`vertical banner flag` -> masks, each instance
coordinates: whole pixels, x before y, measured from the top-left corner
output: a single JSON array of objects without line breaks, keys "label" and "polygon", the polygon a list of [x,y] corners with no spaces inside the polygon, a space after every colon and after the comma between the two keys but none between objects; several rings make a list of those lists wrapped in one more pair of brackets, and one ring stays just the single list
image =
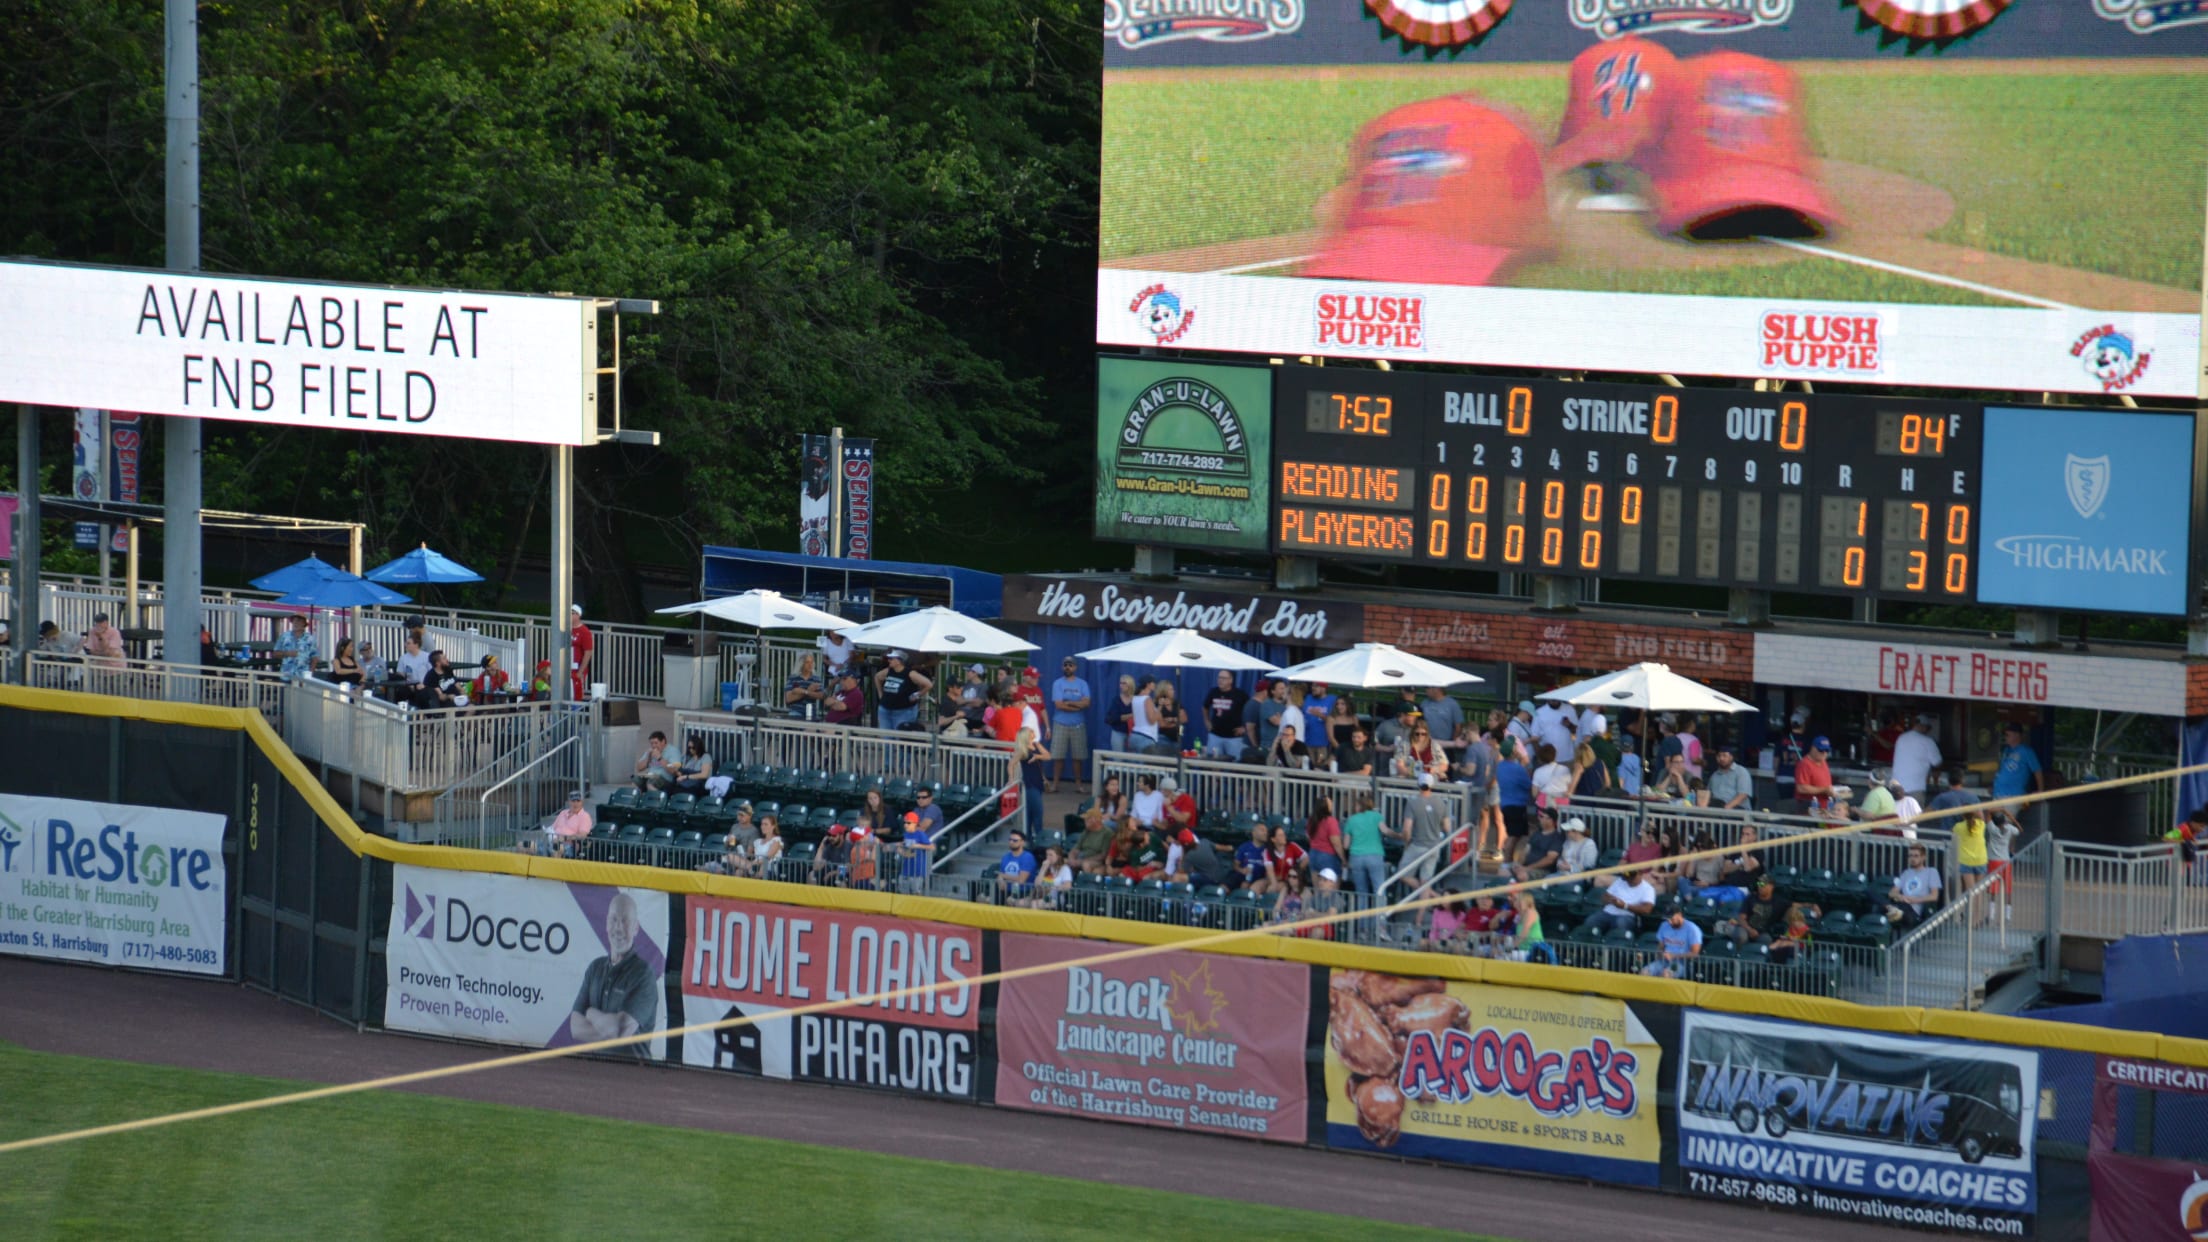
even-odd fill
[{"label": "vertical banner flag", "polygon": [[[393,904],[388,933],[385,1025],[393,1029],[532,1047],[561,1047],[665,1028],[663,996],[669,925],[669,896],[660,891],[555,882],[514,876],[431,869],[401,864],[394,867]],[[638,1059],[664,1059],[663,1037],[630,1046]]]},{"label": "vertical banner flag", "polygon": [[73,461],[71,495],[78,501],[92,501],[105,499],[103,486],[106,449],[104,412],[98,409],[81,408],[75,411],[73,422]]},{"label": "vertical banner flag", "polygon": [[0,560],[12,560],[14,553],[14,521],[19,505],[17,498],[12,495],[0,495]]},{"label": "vertical banner flag", "polygon": [[1661,1150],[1656,1104],[1660,1047],[1625,1002],[1605,998],[1339,969],[1330,976],[1328,1041],[1325,1052],[1328,1146],[1487,1167],[1524,1170],[1623,1184],[1654,1186],[1659,1183]]},{"label": "vertical banner flag", "polygon": [[225,816],[192,811],[0,794],[0,951],[25,956],[212,975],[225,972],[227,874],[222,855]]},{"label": "vertical banner flag", "polygon": [[843,457],[840,468],[843,491],[843,544],[841,555],[854,559],[872,559],[876,495],[875,442],[872,438],[860,439],[846,438],[842,441]]},{"label": "vertical banner flag", "polygon": [[806,434],[801,436],[800,552],[809,556],[826,556],[834,554],[829,547],[831,505],[830,488],[836,483],[836,471],[831,460],[831,440],[830,436]]},{"label": "vertical banner flag", "polygon": [[[1080,966],[1002,982],[998,998],[996,1103],[1002,1107],[1124,1121],[1149,1126],[1302,1143],[1306,1137],[1305,1036],[1309,1010],[1309,975],[1300,965],[1190,952],[1175,952],[1092,968]],[[1008,970],[1072,961],[1112,947],[1098,942],[1007,933],[1000,938],[1001,965]]]},{"label": "vertical banner flag", "polygon": [[[742,1016],[770,1017],[792,1007],[939,983],[957,983],[981,972],[981,931],[951,925],[693,895],[686,900],[688,933],[680,980],[685,1025]],[[824,1082],[967,1100],[975,1098],[980,992],[971,984],[842,1010],[685,1034],[681,1055],[683,1064],[800,1081]]]},{"label": "vertical banner flag", "polygon": [[[107,416],[109,435],[109,451],[107,481],[108,498],[119,502],[136,503],[140,500],[140,472],[144,441],[143,415],[134,412],[110,411]],[[114,552],[125,552],[129,549],[127,532],[116,530],[111,541]]]},{"label": "vertical banner flag", "polygon": [[2036,1208],[2033,1113],[2039,1090],[2039,1054],[2033,1050],[1892,1036],[1688,1010],[1684,1017],[1677,1090],[1679,1163],[1685,1190],[1696,1196],[1745,1201],[1813,1213],[1971,1234],[2023,1237],[2033,1231]]}]

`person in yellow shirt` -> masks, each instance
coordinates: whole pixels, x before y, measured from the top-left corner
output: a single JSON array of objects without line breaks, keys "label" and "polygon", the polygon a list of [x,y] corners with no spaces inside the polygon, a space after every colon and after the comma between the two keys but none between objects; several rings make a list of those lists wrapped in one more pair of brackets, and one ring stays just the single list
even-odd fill
[{"label": "person in yellow shirt", "polygon": [[1987,822],[1983,814],[1974,808],[1970,812],[1955,821],[1952,829],[1957,878],[1956,887],[1966,900],[1974,889],[1982,883],[1988,871]]}]

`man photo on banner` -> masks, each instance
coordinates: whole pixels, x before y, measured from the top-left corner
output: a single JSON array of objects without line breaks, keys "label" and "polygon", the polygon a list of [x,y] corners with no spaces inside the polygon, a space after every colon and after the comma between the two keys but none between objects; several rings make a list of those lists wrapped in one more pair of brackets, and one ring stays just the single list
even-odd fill
[{"label": "man photo on banner", "polygon": [[[614,894],[607,909],[605,928],[608,953],[589,963],[568,1021],[569,1036],[584,1043],[626,1036],[655,1029],[661,980],[644,959],[633,951],[640,921],[635,901],[625,890]],[[647,1044],[631,1045],[639,1057],[648,1056]]]}]

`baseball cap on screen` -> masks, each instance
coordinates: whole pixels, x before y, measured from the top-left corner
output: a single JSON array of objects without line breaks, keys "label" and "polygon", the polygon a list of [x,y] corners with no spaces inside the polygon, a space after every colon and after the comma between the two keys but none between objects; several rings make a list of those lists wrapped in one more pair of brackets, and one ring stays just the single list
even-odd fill
[{"label": "baseball cap on screen", "polygon": [[1393,110],[1367,124],[1356,139],[1350,185],[1352,204],[1322,244],[1321,254],[1301,267],[1302,276],[1468,285],[1489,284],[1514,263],[1555,249],[1554,227],[1548,215],[1540,149],[1517,116],[1472,97],[1459,95],[1427,100]]},{"label": "baseball cap on screen", "polygon": [[1681,85],[1671,107],[1663,139],[1636,161],[1648,175],[1657,201],[1656,226],[1660,232],[1700,237],[1771,233],[1779,235],[1818,235],[1839,222],[1838,213],[1817,181],[1804,129],[1799,88],[1792,70],[1762,58],[1735,52],[1714,52],[1679,62]]},{"label": "baseball cap on screen", "polygon": [[1560,171],[1591,164],[1628,162],[1661,137],[1665,104],[1678,90],[1677,60],[1669,50],[1646,38],[1630,36],[1590,47],[1573,60],[1568,71],[1568,101],[1551,162]]}]

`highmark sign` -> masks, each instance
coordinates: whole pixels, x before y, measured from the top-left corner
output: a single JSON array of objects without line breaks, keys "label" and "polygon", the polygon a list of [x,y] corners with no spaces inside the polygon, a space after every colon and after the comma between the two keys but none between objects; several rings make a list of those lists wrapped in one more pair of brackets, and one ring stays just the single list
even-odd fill
[{"label": "highmark sign", "polygon": [[225,817],[201,812],[0,794],[0,952],[45,958],[219,975],[225,970],[227,873],[221,853]]},{"label": "highmark sign", "polygon": [[320,428],[571,445],[593,443],[596,431],[596,310],[592,299],[341,285],[36,263],[0,263],[0,401]]}]

